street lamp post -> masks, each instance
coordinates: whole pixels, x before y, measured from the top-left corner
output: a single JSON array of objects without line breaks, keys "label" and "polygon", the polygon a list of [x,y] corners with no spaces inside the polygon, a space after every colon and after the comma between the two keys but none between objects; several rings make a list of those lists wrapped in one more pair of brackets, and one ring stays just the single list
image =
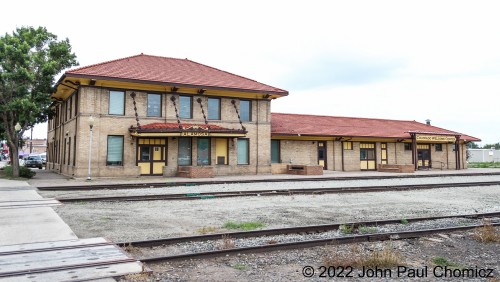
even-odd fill
[{"label": "street lamp post", "polygon": [[94,123],[95,120],[94,120],[93,116],[90,116],[88,120],[88,124],[90,128],[90,138],[88,160],[88,175],[87,180],[90,181],[91,179],[91,157],[92,139],[92,131]]}]

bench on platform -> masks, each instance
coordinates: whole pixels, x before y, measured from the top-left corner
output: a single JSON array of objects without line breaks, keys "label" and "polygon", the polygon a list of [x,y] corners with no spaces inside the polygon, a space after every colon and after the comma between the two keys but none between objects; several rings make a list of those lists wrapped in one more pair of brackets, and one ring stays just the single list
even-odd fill
[{"label": "bench on platform", "polygon": [[323,167],[318,165],[287,165],[287,174],[298,175],[323,175]]},{"label": "bench on platform", "polygon": [[410,164],[379,164],[378,167],[378,171],[381,172],[387,172],[406,173],[411,173],[415,172],[415,170],[414,165]]}]

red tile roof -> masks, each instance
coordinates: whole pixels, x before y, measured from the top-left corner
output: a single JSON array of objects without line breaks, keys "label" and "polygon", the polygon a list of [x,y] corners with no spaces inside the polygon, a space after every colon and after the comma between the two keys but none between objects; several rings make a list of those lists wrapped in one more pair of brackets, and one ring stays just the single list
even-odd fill
[{"label": "red tile roof", "polygon": [[271,113],[271,135],[288,135],[319,136],[352,137],[374,137],[397,138],[410,138],[409,132],[443,135],[461,135],[461,140],[474,141],[480,141],[480,139],[452,131],[414,121],[362,118],[326,116],[295,114]]},{"label": "red tile roof", "polygon": [[89,78],[114,79],[141,82],[153,82],[166,84],[174,86],[184,86],[234,90],[272,94],[284,96],[288,95],[287,91],[274,87],[240,76],[224,71],[185,59],[180,59],[139,54],[135,56],[104,62],[67,71],[65,75],[77,76]]},{"label": "red tile roof", "polygon": [[208,130],[211,132],[219,132],[223,133],[232,132],[247,132],[242,129],[230,129],[216,125],[210,124],[189,124],[181,123],[181,130],[178,123],[152,123],[150,124],[143,125],[138,128],[131,128],[131,130],[139,132],[169,132],[192,131],[199,131]]}]

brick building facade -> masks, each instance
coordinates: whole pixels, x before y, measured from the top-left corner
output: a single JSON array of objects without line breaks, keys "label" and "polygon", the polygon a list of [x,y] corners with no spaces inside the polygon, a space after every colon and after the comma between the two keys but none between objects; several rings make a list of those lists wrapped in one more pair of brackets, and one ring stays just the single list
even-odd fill
[{"label": "brick building facade", "polygon": [[[264,174],[274,172],[284,172],[283,167],[288,164],[319,165],[328,170],[375,170],[382,164],[414,164],[415,168],[432,167],[439,161],[445,164],[438,168],[455,169],[466,168],[464,143],[480,139],[419,123],[369,119],[353,119],[350,124],[343,124],[339,118],[285,114],[271,114],[271,100],[289,95],[287,91],[264,84],[188,60],[151,56],[142,54],[67,71],[58,82],[57,91],[53,94],[55,115],[49,122],[48,133],[47,168],[66,175],[85,178],[89,173],[93,177],[115,177],[149,175],[201,177],[236,174]],[[363,131],[366,125],[378,121],[372,132]],[[432,144],[439,144],[440,151],[431,151]],[[439,141],[424,141],[427,135]],[[453,145],[463,149],[453,151]]]}]

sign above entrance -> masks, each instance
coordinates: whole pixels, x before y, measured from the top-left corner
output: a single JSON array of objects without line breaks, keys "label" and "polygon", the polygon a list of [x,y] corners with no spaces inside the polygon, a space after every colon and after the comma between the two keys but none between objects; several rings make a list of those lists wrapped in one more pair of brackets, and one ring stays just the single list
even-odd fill
[{"label": "sign above entrance", "polygon": [[439,135],[427,135],[417,134],[416,137],[416,141],[420,141],[437,142],[454,142],[456,141],[456,137],[455,136]]},{"label": "sign above entrance", "polygon": [[207,131],[185,131],[180,133],[181,136],[210,136],[210,133]]}]

